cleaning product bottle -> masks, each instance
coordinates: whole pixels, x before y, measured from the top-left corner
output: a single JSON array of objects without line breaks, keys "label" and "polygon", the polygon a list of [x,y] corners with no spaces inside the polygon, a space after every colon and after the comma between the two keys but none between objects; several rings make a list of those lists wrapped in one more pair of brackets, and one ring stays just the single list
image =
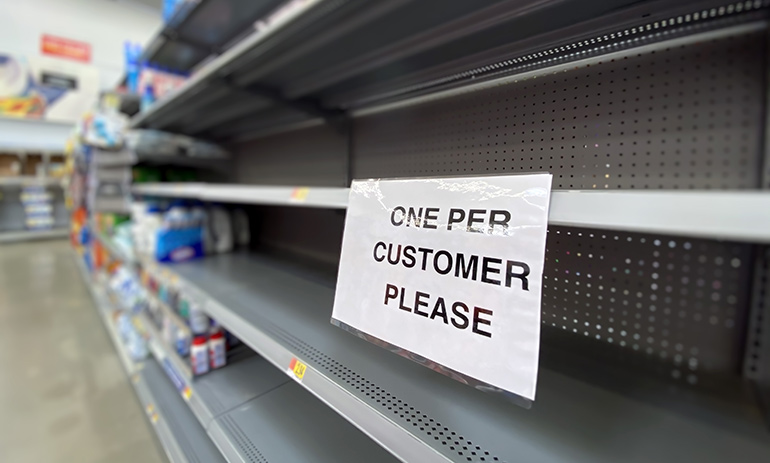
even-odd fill
[{"label": "cleaning product bottle", "polygon": [[225,253],[230,252],[233,248],[233,231],[231,217],[227,209],[221,206],[213,206],[210,210],[210,232],[213,239],[213,247],[215,253]]},{"label": "cleaning product bottle", "polygon": [[176,343],[175,347],[177,352],[180,356],[185,357],[190,354],[190,336],[188,331],[183,329],[178,329],[176,333]]},{"label": "cleaning product bottle", "polygon": [[211,369],[215,369],[220,368],[226,365],[226,349],[224,336],[221,330],[218,330],[211,334],[208,343]]},{"label": "cleaning product bottle", "polygon": [[202,309],[200,302],[189,300],[189,323],[192,333],[196,335],[207,333],[210,325],[210,319]]},{"label": "cleaning product bottle", "polygon": [[141,98],[140,105],[140,111],[144,112],[153,104],[155,100],[155,96],[152,84],[148,83],[145,87],[144,91]]},{"label": "cleaning product bottle", "polygon": [[204,374],[209,371],[209,353],[207,340],[206,336],[196,336],[193,340],[190,352],[190,357],[193,374],[198,375]]}]

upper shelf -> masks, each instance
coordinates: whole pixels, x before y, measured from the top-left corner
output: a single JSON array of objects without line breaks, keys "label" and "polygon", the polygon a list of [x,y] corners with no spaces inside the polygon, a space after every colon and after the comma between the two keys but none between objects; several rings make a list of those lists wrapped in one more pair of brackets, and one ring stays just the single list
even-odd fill
[{"label": "upper shelf", "polygon": [[286,374],[259,356],[252,355],[236,360],[193,380],[179,376],[178,365],[168,361],[172,356],[159,339],[151,339],[153,355],[177,388],[175,401],[185,400],[189,408],[228,461],[265,461],[253,458],[256,450],[268,461],[305,461],[324,462],[359,461],[362,454],[368,462],[389,463],[393,461],[391,456],[289,379]]},{"label": "upper shelf", "polygon": [[185,73],[192,71],[194,67],[210,56],[219,55],[240,36],[254,28],[256,22],[281,4],[281,0],[187,0],[182,2],[174,14],[157,35],[146,47],[140,60],[173,71]]},{"label": "upper shelf", "polygon": [[182,295],[201,301],[209,314],[274,365],[287,371],[294,357],[308,366],[299,383],[403,461],[546,461],[551,462],[680,461],[683,454],[701,461],[764,461],[770,449],[760,417],[744,415],[746,428],[738,432],[721,420],[690,417],[677,411],[628,398],[542,368],[538,379],[538,400],[531,410],[524,410],[493,395],[480,392],[330,325],[329,316],[334,296],[334,279],[296,264],[252,254],[228,254],[167,267],[179,277]]},{"label": "upper shelf", "polygon": [[67,122],[33,119],[0,117],[0,152],[29,152],[34,153],[43,152],[64,153],[66,142],[75,126],[75,122]]},{"label": "upper shelf", "polygon": [[210,201],[250,204],[277,205],[342,209],[347,207],[349,192],[348,188],[321,187],[310,187],[255,186],[243,185],[195,183],[141,183],[133,185],[132,192],[136,194],[154,196],[186,198]]},{"label": "upper shelf", "polygon": [[[765,192],[717,191],[553,191],[548,224],[555,225],[665,234],[770,244],[770,194]],[[198,199],[204,201],[342,209],[347,207],[349,188],[315,187],[285,187],[190,183],[150,183],[133,185],[134,194]]]},{"label": "upper shelf", "polygon": [[24,186],[62,186],[63,178],[28,176],[18,176],[16,177],[0,177],[0,187],[5,186],[21,187]]},{"label": "upper shelf", "polygon": [[327,0],[293,1],[230,49],[205,64],[179,89],[132,119],[132,127],[153,128],[224,141],[235,140],[244,135],[315,120],[335,121],[344,112],[539,69],[609,53],[631,53],[630,48],[707,33],[712,30],[736,25],[736,15],[744,22],[761,17],[762,2],[742,3],[725,9],[723,0],[686,0],[681,2],[618,0],[609,1],[555,0],[481,0],[473,2],[440,0],[347,2]]}]

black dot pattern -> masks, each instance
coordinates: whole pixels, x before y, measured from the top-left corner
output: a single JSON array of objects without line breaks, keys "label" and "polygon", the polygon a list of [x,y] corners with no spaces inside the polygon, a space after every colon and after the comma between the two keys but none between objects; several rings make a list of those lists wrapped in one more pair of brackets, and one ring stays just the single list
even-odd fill
[{"label": "black dot pattern", "polygon": [[405,429],[418,436],[424,441],[433,443],[436,447],[443,446],[445,454],[449,454],[452,460],[474,462],[493,462],[504,461],[499,457],[491,453],[489,449],[484,448],[432,418],[417,408],[400,399],[349,368],[306,343],[284,333],[281,337],[292,346],[298,358],[325,374],[333,377],[341,383],[358,392],[363,400],[389,418],[400,423]]},{"label": "black dot pattern", "polygon": [[246,457],[250,463],[268,463],[268,461],[260,451],[231,417],[227,415],[224,415],[217,420],[230,434],[242,452],[242,455]]},{"label": "black dot pattern", "polygon": [[[549,227],[543,282],[542,323],[548,328],[570,334],[573,348],[576,335],[599,346],[590,356],[601,355],[608,366],[619,366],[632,361],[636,370],[646,365],[648,370],[684,387],[716,386],[719,378],[736,377],[742,364],[742,335],[747,314],[749,277],[752,265],[750,245],[696,239],[559,227]],[[550,336],[543,332],[544,344]],[[608,344],[616,349],[605,349]]]},{"label": "black dot pattern", "polygon": [[748,327],[746,361],[744,367],[744,375],[751,379],[760,379],[770,377],[769,371],[763,371],[770,368],[770,363],[766,357],[768,350],[767,345],[770,341],[770,332],[768,328],[769,324],[767,318],[770,313],[770,246],[763,246],[758,254],[756,262],[752,298],[752,312]]},{"label": "black dot pattern", "polygon": [[473,92],[357,118],[354,134],[354,178],[499,174],[546,171],[554,174],[554,189],[745,189],[759,186],[755,168],[762,151],[764,33],[754,32],[644,52],[626,51],[623,56],[577,66],[561,72],[552,72]]}]

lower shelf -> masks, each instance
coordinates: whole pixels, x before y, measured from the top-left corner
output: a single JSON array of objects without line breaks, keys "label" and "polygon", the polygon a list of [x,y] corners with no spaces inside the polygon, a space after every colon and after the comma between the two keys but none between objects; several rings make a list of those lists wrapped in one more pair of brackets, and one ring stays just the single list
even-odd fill
[{"label": "lower shelf", "polygon": [[225,462],[224,458],[195,417],[190,409],[166,377],[164,371],[155,360],[151,359],[144,362],[141,372],[132,379],[139,398],[152,423],[168,457],[173,462]]},{"label": "lower shelf", "polygon": [[171,462],[214,462],[221,461],[263,463],[268,462],[296,462],[309,461],[327,463],[346,461],[366,461],[372,463],[392,463],[396,460],[381,447],[314,397],[271,363],[247,350],[246,355],[235,355],[231,364],[194,379],[179,372],[179,363],[154,329],[150,331],[150,352],[156,357],[137,364],[129,358],[115,328],[111,304],[102,288],[95,284],[80,258],[76,257],[81,271],[126,370]]},{"label": "lower shelf", "polygon": [[176,391],[157,362],[152,359],[135,363],[128,354],[118,334],[114,321],[113,314],[115,310],[104,291],[93,280],[80,256],[76,254],[75,259],[100,316],[103,321],[125,370],[169,460],[174,463],[217,462],[225,462],[222,456],[190,409]]},{"label": "lower shelf", "polygon": [[158,361],[153,363],[167,374],[166,382],[176,391],[177,399],[183,400],[229,462],[285,462],[306,461],[336,463],[342,461],[365,461],[373,463],[395,462],[394,458],[378,445],[314,397],[272,364],[249,351],[249,355],[236,355],[231,364],[189,381],[176,371],[176,363],[170,360],[173,356],[162,341],[152,340],[151,351]]},{"label": "lower shelf", "polygon": [[307,364],[301,385],[403,460],[474,462],[490,461],[659,462],[690,460],[718,462],[733,459],[744,462],[766,462],[770,447],[760,415],[748,409],[745,426],[739,429],[722,420],[677,413],[675,406],[667,407],[639,401],[543,368],[539,374],[537,403],[528,411],[468,387],[338,329],[329,323],[335,282],[298,265],[254,254],[236,252],[167,267],[181,279],[183,293],[202,302],[211,316],[278,367],[288,368],[292,356]]},{"label": "lower shelf", "polygon": [[69,232],[68,228],[55,228],[57,229],[43,230],[25,230],[0,232],[0,244],[7,243],[29,241],[60,238],[64,238],[68,236]]}]

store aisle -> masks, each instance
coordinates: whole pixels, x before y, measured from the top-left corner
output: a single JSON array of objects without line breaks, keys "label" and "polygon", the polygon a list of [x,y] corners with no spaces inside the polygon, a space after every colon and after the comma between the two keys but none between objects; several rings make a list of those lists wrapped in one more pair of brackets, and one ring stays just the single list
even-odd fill
[{"label": "store aisle", "polygon": [[130,385],[76,266],[72,252],[66,240],[0,245],[0,461],[9,463],[32,462],[112,462],[159,462],[165,459]]}]

